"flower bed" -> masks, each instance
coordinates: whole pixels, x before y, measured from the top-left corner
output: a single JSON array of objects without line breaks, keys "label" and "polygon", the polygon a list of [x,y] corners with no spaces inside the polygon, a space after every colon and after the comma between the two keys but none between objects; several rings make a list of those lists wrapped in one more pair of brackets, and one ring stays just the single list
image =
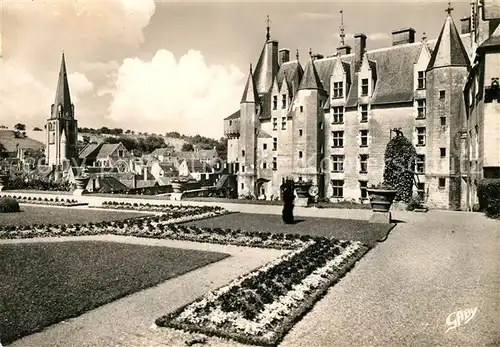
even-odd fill
[{"label": "flower bed", "polygon": [[300,248],[261,268],[235,280],[228,285],[207,294],[192,303],[156,320],[158,326],[180,329],[191,332],[196,332],[228,338],[248,344],[271,346],[277,345],[293,324],[301,318],[328,289],[334,283],[341,277],[368,251],[368,247],[359,242],[331,240],[324,237],[309,241]]},{"label": "flower bed", "polygon": [[164,213],[177,212],[181,211],[182,212],[189,213],[201,211],[206,212],[210,212],[212,211],[220,213],[224,210],[226,214],[230,212],[220,207],[204,206],[177,205],[163,204],[136,203],[132,203],[121,201],[103,201],[101,208],[123,210],[146,211]]},{"label": "flower bed", "polygon": [[3,194],[0,196],[6,196],[11,197],[16,199],[22,203],[37,204],[41,205],[60,206],[72,207],[73,206],[80,206],[87,205],[87,203],[78,202],[78,201],[74,199],[64,198],[41,197],[31,196],[19,196],[8,194]]}]

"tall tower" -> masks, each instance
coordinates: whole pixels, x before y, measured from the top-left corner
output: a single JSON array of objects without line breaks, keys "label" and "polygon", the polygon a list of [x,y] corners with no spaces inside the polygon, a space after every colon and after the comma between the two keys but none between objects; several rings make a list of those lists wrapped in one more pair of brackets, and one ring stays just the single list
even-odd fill
[{"label": "tall tower", "polygon": [[65,57],[63,52],[57,85],[54,104],[51,105],[51,113],[50,117],[47,121],[46,127],[47,135],[47,144],[46,161],[49,166],[61,166],[65,162],[75,165],[73,161],[77,159],[77,122],[74,117],[74,106],[71,101],[65,61]]},{"label": "tall tower", "polygon": [[462,126],[460,115],[461,111],[462,89],[466,81],[470,64],[468,55],[451,15],[452,9],[450,5],[447,10],[447,16],[433,51],[426,71],[427,103],[426,132],[427,137],[426,146],[426,183],[429,189],[429,198],[428,202],[436,207],[448,209],[460,209],[461,191],[461,182],[460,161],[461,157],[460,142],[460,137]]}]

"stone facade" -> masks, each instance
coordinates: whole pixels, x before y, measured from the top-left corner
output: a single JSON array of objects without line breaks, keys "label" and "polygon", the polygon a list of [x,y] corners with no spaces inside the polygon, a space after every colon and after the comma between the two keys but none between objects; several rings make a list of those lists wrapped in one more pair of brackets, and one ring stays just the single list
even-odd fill
[{"label": "stone facade", "polygon": [[355,34],[353,53],[350,46],[339,47],[336,54],[325,57],[320,54],[312,54],[303,68],[298,59],[290,62],[288,49],[278,50],[277,41],[267,39],[260,55],[255,72],[250,71],[240,109],[224,120],[224,130],[228,140],[228,162],[238,168],[238,194],[245,195],[265,196],[269,198],[280,196],[280,186],[287,177],[311,181],[318,186],[321,197],[339,200],[349,199],[358,200],[367,198],[365,187],[383,180],[385,147],[393,134],[390,130],[397,128],[413,141],[418,154],[416,167],[411,169],[418,171],[415,187],[430,207],[448,209],[464,209],[467,188],[463,166],[463,152],[466,146],[463,135],[462,112],[463,89],[469,72],[472,47],[470,18],[463,19],[459,33],[449,13],[437,38],[414,43],[415,30],[410,28],[393,31],[393,46],[374,50],[367,50],[367,37],[363,34]]}]

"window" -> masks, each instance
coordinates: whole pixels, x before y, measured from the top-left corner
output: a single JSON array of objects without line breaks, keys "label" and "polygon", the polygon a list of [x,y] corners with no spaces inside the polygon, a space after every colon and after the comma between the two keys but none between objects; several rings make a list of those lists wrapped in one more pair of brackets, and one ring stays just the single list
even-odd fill
[{"label": "window", "polygon": [[242,157],[245,157],[245,150],[242,150]]},{"label": "window", "polygon": [[367,173],[368,171],[368,160],[369,156],[367,155],[360,155],[360,173]]},{"label": "window", "polygon": [[263,150],[266,150],[267,149],[267,145],[265,142],[263,145]]},{"label": "window", "polygon": [[361,105],[361,122],[367,122],[368,120],[368,105]]},{"label": "window", "polygon": [[440,117],[440,125],[442,126],[446,126],[446,117],[442,116],[444,117]]},{"label": "window", "polygon": [[367,190],[367,186],[368,182],[366,181],[359,181],[360,192],[360,196],[362,199],[366,199],[368,197]]},{"label": "window", "polygon": [[232,124],[232,120],[229,120],[229,124],[231,127]]},{"label": "window", "polygon": [[343,141],[344,131],[333,131],[332,133],[333,143],[333,147],[338,148],[344,147],[343,146]]},{"label": "window", "polygon": [[300,106],[300,111],[302,114],[303,110],[303,106]]},{"label": "window", "polygon": [[342,180],[332,180],[332,185],[333,191],[332,196],[340,198],[343,197],[343,189],[344,181]]},{"label": "window", "polygon": [[273,138],[273,151],[276,151],[277,149],[278,142],[277,144],[277,138]]},{"label": "window", "polygon": [[439,97],[441,100],[445,99],[445,90],[440,90],[439,93]]},{"label": "window", "polygon": [[335,172],[340,173],[344,171],[344,167],[343,169],[344,163],[344,156],[342,155],[332,155],[332,172]]},{"label": "window", "polygon": [[360,146],[363,147],[367,147],[368,145],[368,130],[361,130],[360,133],[360,137],[361,141]]},{"label": "window", "polygon": [[426,144],[426,128],[424,127],[418,127],[416,128],[417,134],[417,146],[425,146]]},{"label": "window", "polygon": [[417,155],[416,158],[416,172],[419,173],[423,174],[425,171],[425,155]]},{"label": "window", "polygon": [[286,109],[287,99],[286,94],[282,94],[282,109]]},{"label": "window", "polygon": [[425,89],[426,87],[426,82],[425,71],[418,71],[418,84],[417,88],[420,89]]},{"label": "window", "polygon": [[446,187],[446,179],[442,177],[440,178],[439,179],[439,188],[442,189]]},{"label": "window", "polygon": [[245,166],[243,165],[241,166],[242,172],[245,172]]},{"label": "window", "polygon": [[276,110],[277,108],[277,101],[278,103],[277,98],[277,96],[275,96],[277,95],[273,96],[273,110]]},{"label": "window", "polygon": [[337,124],[341,124],[343,123],[344,111],[343,107],[333,107],[333,123]]},{"label": "window", "polygon": [[303,156],[303,152],[301,151],[298,152],[299,158],[302,158]]},{"label": "window", "polygon": [[273,170],[277,170],[277,159],[275,156],[273,159],[272,165],[273,163]]},{"label": "window", "polygon": [[342,98],[343,96],[343,82],[334,82],[333,85],[333,98]]},{"label": "window", "polygon": [[423,199],[425,195],[425,183],[420,182],[418,183],[417,184],[417,192],[419,196]]},{"label": "window", "polygon": [[244,183],[241,183],[241,189],[244,189]]},{"label": "window", "polygon": [[420,119],[425,119],[426,117],[426,100],[424,99],[419,99],[421,100],[417,100],[417,118]]},{"label": "window", "polygon": [[264,161],[262,165],[263,169],[267,169],[267,163],[265,162]]},{"label": "window", "polygon": [[282,128],[280,129],[285,130],[286,130],[286,117],[282,117],[282,124],[281,122]]},{"label": "window", "polygon": [[361,86],[361,95],[364,96],[368,95],[368,79],[362,79]]},{"label": "window", "polygon": [[446,148],[440,148],[440,156],[442,157],[446,157]]},{"label": "window", "polygon": [[277,123],[277,118],[273,118],[273,130],[277,130],[278,122]]},{"label": "window", "polygon": [[123,157],[124,153],[124,151],[123,150],[119,150],[118,152],[118,156],[121,157]]},{"label": "window", "polygon": [[299,129],[299,136],[303,136],[303,130],[301,129]]}]

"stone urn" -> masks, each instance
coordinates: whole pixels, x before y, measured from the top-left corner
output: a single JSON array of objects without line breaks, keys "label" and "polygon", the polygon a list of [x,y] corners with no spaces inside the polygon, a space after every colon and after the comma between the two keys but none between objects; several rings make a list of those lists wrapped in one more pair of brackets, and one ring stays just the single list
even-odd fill
[{"label": "stone urn", "polygon": [[76,187],[75,191],[72,193],[75,195],[82,195],[87,192],[86,188],[90,179],[89,177],[85,177],[79,176],[81,177],[75,177],[75,181]]},{"label": "stone urn", "polygon": [[180,181],[172,181],[171,183],[173,191],[173,193],[182,193],[184,189],[185,185],[185,183]]},{"label": "stone urn", "polygon": [[9,175],[1,174],[0,177],[0,191],[5,190],[7,189],[9,180]]},{"label": "stone urn", "polygon": [[393,189],[375,188],[366,188],[369,196],[371,207],[373,212],[389,212],[394,199],[396,195],[397,191]]}]

